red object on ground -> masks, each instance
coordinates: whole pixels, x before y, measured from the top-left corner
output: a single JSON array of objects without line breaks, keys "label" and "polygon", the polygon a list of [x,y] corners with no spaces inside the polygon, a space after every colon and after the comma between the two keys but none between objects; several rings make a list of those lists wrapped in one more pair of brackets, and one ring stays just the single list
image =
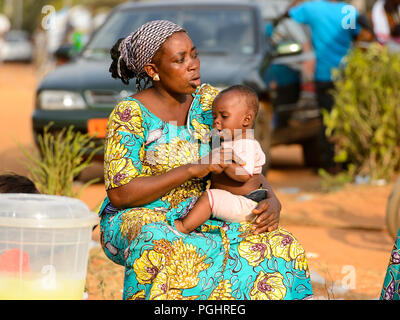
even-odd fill
[{"label": "red object on ground", "polygon": [[7,251],[0,255],[0,272],[17,272],[17,274],[20,270],[23,272],[29,272],[30,270],[30,258],[28,254],[24,251],[22,251],[18,249],[12,249]]}]

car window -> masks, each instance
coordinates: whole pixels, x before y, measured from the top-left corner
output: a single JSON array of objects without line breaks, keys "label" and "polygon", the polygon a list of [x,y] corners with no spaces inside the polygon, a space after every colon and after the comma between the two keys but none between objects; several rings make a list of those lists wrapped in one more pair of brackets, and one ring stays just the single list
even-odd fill
[{"label": "car window", "polygon": [[90,41],[83,54],[85,56],[101,55],[102,52],[108,54],[110,49],[119,38],[125,37],[131,32],[135,30],[143,24],[152,20],[163,19],[173,21],[187,30],[200,54],[234,54],[249,55],[253,54],[257,51],[255,19],[254,13],[251,9],[221,8],[206,9],[192,8],[184,8],[180,10],[163,8],[157,9],[153,7],[149,11],[143,10],[134,10],[118,11],[114,13]]}]

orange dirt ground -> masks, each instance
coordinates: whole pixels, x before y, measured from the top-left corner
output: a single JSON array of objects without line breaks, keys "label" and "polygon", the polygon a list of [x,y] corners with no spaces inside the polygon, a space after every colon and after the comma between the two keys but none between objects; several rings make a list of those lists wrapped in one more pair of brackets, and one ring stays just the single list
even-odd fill
[{"label": "orange dirt ground", "polygon": [[[303,245],[307,253],[315,296],[315,299],[377,299],[379,296],[394,240],[387,234],[385,224],[385,206],[393,184],[391,181],[386,186],[362,186],[350,185],[338,191],[327,193],[320,192],[320,178],[310,170],[303,167],[300,146],[294,145],[273,148],[271,156],[272,166],[267,177],[282,203],[281,226],[291,231]],[[26,147],[33,147],[31,116],[33,110],[36,85],[39,81],[36,69],[30,64],[2,64],[0,68],[0,102],[2,113],[0,131],[0,172],[13,171],[22,174],[28,174],[23,164],[24,156],[17,146],[17,142]],[[93,233],[94,245],[90,252],[86,289],[89,299],[121,299],[123,284],[123,267],[114,264],[106,258],[99,246],[98,227]],[[101,182],[86,189],[81,198],[93,211],[105,196],[104,186]],[[86,180],[93,176],[102,176],[102,163],[96,163],[83,173],[80,180]]]}]

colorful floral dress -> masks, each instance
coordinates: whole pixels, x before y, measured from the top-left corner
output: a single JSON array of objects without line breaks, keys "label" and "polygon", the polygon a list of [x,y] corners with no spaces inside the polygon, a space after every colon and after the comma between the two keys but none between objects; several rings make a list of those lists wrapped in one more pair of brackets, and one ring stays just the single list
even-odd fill
[{"label": "colorful floral dress", "polygon": [[400,228],[392,251],[383,286],[380,298],[382,300],[400,300]]},{"label": "colorful floral dress", "polygon": [[[125,266],[124,299],[256,299],[305,299],[313,297],[308,267],[304,249],[294,236],[284,229],[253,236],[250,223],[231,223],[215,220],[209,220],[195,231],[187,235],[178,232],[174,226],[174,220],[187,214],[207,186],[207,180],[193,179],[172,190],[154,202],[138,207],[117,211],[106,198],[100,210],[102,246],[107,256],[115,262]],[[135,178],[162,174],[169,170],[191,162],[209,153],[209,133],[212,123],[211,104],[218,91],[209,85],[205,84],[197,88],[189,113],[186,126],[178,126],[163,121],[150,112],[138,101],[132,98],[126,98],[119,103],[110,115],[105,146],[105,181],[106,189],[122,186]]]}]

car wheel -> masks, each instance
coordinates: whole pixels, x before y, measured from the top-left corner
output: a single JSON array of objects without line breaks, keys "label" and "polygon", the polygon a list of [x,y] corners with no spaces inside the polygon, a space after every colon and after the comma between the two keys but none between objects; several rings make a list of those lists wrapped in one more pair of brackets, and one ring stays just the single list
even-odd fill
[{"label": "car wheel", "polygon": [[321,167],[321,163],[319,147],[319,137],[315,136],[303,142],[302,143],[303,153],[304,163],[306,167],[318,168]]},{"label": "car wheel", "polygon": [[269,160],[270,158],[271,134],[271,126],[272,106],[266,102],[260,101],[260,106],[259,111],[257,115],[255,127],[255,138],[260,144],[266,156],[266,163],[263,167],[262,172],[265,176],[269,168],[270,162]]}]

